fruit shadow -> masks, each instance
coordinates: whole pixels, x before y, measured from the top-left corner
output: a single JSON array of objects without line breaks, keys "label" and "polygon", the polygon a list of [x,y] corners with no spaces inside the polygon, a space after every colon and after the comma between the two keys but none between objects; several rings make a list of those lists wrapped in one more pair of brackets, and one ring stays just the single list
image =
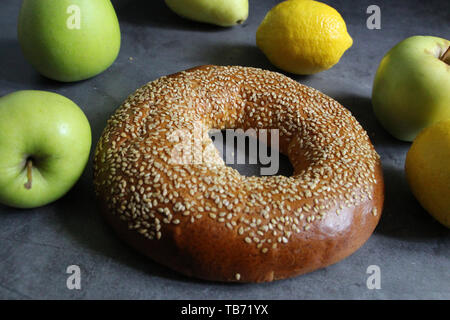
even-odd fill
[{"label": "fruit shadow", "polygon": [[150,26],[158,28],[197,31],[217,32],[226,30],[226,28],[209,24],[189,20],[181,17],[176,14],[166,5],[164,1],[132,0],[113,0],[112,2],[119,20],[122,23],[141,26]]},{"label": "fruit shadow", "polygon": [[74,84],[55,81],[47,78],[39,74],[26,60],[21,50],[19,42],[15,39],[10,38],[8,39],[0,39],[0,81],[15,85],[14,86],[14,90],[25,90],[29,89],[44,90],[56,90],[69,87]]},{"label": "fruit shadow", "polygon": [[4,81],[22,86],[35,83],[40,77],[36,71],[32,67],[24,58],[17,40],[13,39],[0,39],[0,77],[1,81]]},{"label": "fruit shadow", "polygon": [[444,235],[449,235],[449,231],[430,216],[415,198],[411,191],[407,182],[404,170],[404,162],[406,155],[411,143],[400,141],[393,137],[383,128],[374,115],[370,97],[347,95],[333,97],[345,107],[351,111],[354,116],[368,133],[371,140],[375,148],[380,155],[383,168],[383,172],[385,188],[385,199],[383,211],[381,219],[374,233],[390,237],[410,240],[414,240],[434,238],[440,238],[445,239]]},{"label": "fruit shadow", "polygon": [[407,182],[403,166],[399,167],[388,164],[383,166],[383,170],[385,187],[385,201],[381,219],[375,233],[390,237],[414,241],[433,239],[439,241],[444,241],[450,234],[449,230],[440,224],[421,206],[412,193]]}]

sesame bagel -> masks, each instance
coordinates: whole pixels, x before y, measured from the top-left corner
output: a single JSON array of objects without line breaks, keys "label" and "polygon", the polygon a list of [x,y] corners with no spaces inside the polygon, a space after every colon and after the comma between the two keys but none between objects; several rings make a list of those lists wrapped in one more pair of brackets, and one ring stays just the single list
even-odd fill
[{"label": "sesame bagel", "polygon": [[[370,237],[380,218],[384,197],[383,177],[379,157],[364,130],[351,113],[334,100],[316,90],[300,84],[281,74],[248,67],[201,66],[155,80],[142,87],[129,97],[110,119],[97,145],[94,162],[94,183],[101,210],[106,220],[120,236],[134,248],[156,261],[186,275],[216,281],[261,282],[291,277],[333,264],[353,253]],[[279,129],[279,151],[288,156],[294,169],[293,176],[243,176],[224,163],[207,134],[202,135],[200,146],[204,154],[202,161],[173,161],[174,152],[180,144],[180,138],[173,132],[194,130],[199,123],[203,130],[232,128]]]}]

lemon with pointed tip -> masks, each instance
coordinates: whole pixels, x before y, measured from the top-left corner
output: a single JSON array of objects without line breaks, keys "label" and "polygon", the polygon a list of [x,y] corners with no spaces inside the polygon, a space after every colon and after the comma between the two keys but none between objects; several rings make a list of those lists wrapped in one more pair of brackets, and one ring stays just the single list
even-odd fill
[{"label": "lemon with pointed tip", "polygon": [[408,182],[413,193],[422,206],[438,221],[449,229],[450,227],[450,118],[432,125],[421,131],[414,141],[406,157],[406,174]]},{"label": "lemon with pointed tip", "polygon": [[280,3],[269,11],[258,28],[256,35],[257,46],[263,51],[272,64],[285,71],[296,74],[312,74],[329,69],[337,63],[346,50],[352,46],[353,41],[347,31],[345,22],[340,14],[333,8],[321,2],[310,0],[289,0]]}]

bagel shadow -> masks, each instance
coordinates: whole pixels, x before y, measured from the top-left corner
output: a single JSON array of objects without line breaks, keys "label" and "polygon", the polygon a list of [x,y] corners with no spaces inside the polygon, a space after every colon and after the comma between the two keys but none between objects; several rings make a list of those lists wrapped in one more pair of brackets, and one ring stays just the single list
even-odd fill
[{"label": "bagel shadow", "polygon": [[133,0],[113,0],[112,2],[120,22],[123,22],[139,26],[149,26],[158,28],[184,30],[214,32],[218,32],[226,30],[226,28],[210,24],[202,23],[183,18],[174,13],[163,1]]}]

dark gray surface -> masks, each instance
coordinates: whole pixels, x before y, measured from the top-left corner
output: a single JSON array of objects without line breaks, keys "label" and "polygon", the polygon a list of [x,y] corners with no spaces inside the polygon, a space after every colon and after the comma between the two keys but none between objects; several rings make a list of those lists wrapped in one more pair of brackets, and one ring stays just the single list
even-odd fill
[{"label": "dark gray surface", "polygon": [[[81,180],[64,198],[48,206],[32,210],[17,210],[0,206],[0,298],[85,299],[331,299],[450,299],[450,232],[430,217],[420,206],[411,193],[405,180],[403,168],[405,156],[410,144],[397,141],[386,133],[375,120],[370,103],[371,86],[378,63],[387,50],[402,39],[412,35],[433,35],[450,39],[449,1],[365,1],[324,1],[335,7],[343,16],[354,42],[353,47],[345,53],[339,64],[330,70],[309,77],[291,76],[297,81],[316,88],[336,99],[350,109],[368,132],[382,158],[386,187],[386,201],[381,221],[374,234],[360,250],[340,263],[300,277],[266,284],[244,285],[210,283],[183,277],[140,256],[123,244],[101,220],[96,210],[92,184],[92,167],[90,163]],[[120,21],[122,33],[122,48],[118,59],[110,69],[93,79],[73,84],[64,84],[45,79],[38,75],[24,59],[16,39],[16,22],[20,4],[19,0],[2,0],[0,6],[0,96],[21,89],[35,89],[55,91],[75,101],[85,112],[92,126],[94,147],[108,118],[128,95],[143,84],[160,76],[201,64],[239,65],[252,66],[279,71],[269,63],[255,45],[255,32],[264,14],[279,1],[251,0],[250,17],[244,25],[227,29],[195,23],[177,17],[166,8],[163,1],[135,0],[122,0],[114,2]],[[382,30],[366,29],[366,9],[371,4],[379,4],[382,12]],[[81,267],[81,290],[67,290],[65,269],[73,263]],[[369,290],[366,286],[368,265],[379,265],[381,272],[381,290]]]}]

